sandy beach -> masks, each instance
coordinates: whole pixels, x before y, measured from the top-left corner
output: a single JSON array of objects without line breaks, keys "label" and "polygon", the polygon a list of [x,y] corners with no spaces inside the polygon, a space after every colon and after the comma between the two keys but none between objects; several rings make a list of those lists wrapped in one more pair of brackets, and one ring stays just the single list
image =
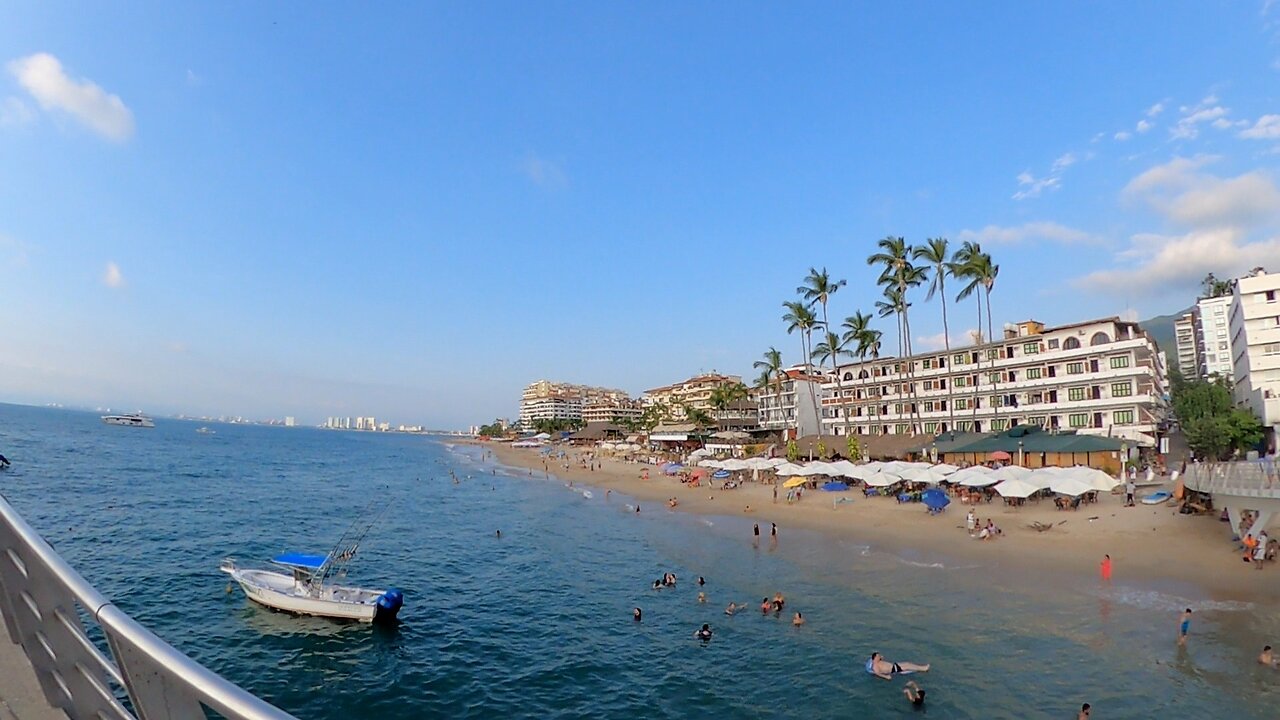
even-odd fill
[{"label": "sandy beach", "polygon": [[[1273,601],[1280,586],[1280,567],[1272,565],[1259,572],[1241,560],[1226,525],[1216,516],[1179,515],[1173,505],[1123,507],[1123,495],[1107,495],[1075,511],[1059,511],[1049,499],[1012,509],[999,501],[972,506],[983,525],[990,517],[1003,533],[990,542],[971,539],[964,527],[969,506],[953,502],[944,513],[931,517],[919,503],[900,504],[886,497],[864,498],[859,487],[843,493],[806,492],[801,500],[788,505],[783,490],[775,503],[772,485],[747,482],[736,490],[687,486],[675,478],[663,476],[657,467],[607,458],[597,459],[594,471],[574,461],[581,450],[567,448],[569,468],[559,459],[544,468],[544,459],[536,449],[513,448],[503,443],[478,443],[506,465],[529,469],[538,477],[546,473],[582,485],[609,489],[638,498],[645,512],[668,512],[667,498],[677,498],[679,512],[751,517],[767,536],[770,523],[777,523],[783,536],[789,528],[803,528],[889,549],[909,549],[926,555],[999,565],[1010,570],[1048,571],[1067,580],[1097,578],[1103,555],[1112,556],[1114,582],[1176,582],[1198,587],[1212,600]],[[1035,522],[1054,525],[1043,533],[1029,527]],[[853,502],[834,503],[843,496]],[[648,467],[649,480],[640,477]]]}]

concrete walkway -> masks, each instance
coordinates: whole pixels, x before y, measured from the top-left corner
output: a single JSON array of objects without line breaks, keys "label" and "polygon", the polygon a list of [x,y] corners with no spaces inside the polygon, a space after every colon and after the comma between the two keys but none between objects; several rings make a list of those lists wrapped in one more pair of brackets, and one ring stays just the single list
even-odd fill
[{"label": "concrete walkway", "polygon": [[67,720],[67,716],[61,711],[50,707],[45,699],[33,669],[21,647],[8,641],[8,634],[0,623],[0,720]]}]

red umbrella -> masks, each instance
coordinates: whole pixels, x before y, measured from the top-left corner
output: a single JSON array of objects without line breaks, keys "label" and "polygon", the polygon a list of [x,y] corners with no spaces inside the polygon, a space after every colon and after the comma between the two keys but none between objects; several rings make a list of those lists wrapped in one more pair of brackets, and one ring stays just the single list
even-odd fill
[{"label": "red umbrella", "polygon": [[1010,460],[1011,458],[1010,454],[1004,451],[996,451],[991,453],[990,457],[995,460]]}]

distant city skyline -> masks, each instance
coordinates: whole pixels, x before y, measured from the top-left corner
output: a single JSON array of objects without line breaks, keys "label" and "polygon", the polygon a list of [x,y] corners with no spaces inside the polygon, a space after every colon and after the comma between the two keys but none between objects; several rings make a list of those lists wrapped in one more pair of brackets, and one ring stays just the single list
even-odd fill
[{"label": "distant city skyline", "polygon": [[[813,5],[803,7],[704,3],[691,6],[413,5],[354,14],[323,2],[298,15],[270,6],[184,6],[143,2],[127,14],[112,7],[22,1],[4,10],[0,46],[0,401],[141,409],[150,413],[284,417],[315,426],[329,416],[370,416],[441,429],[515,416],[521,388],[540,377],[641,392],[710,370],[744,376],[769,345],[782,350],[786,364],[804,361],[779,317],[812,265],[850,282],[831,299],[832,320],[873,308],[881,294],[865,258],[885,235],[981,242],[1001,268],[992,301],[996,324],[1033,319],[1052,325],[1113,315],[1131,321],[1186,309],[1206,272],[1229,278],[1280,259],[1280,3]],[[912,294],[912,345],[925,351],[944,342],[937,301]],[[951,338],[963,341],[974,324],[972,307],[953,308]],[[892,354],[893,320],[877,320]]]}]

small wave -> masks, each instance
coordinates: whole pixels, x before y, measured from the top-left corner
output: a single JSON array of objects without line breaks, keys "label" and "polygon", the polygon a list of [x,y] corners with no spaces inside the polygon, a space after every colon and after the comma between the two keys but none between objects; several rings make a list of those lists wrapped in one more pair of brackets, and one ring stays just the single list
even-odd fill
[{"label": "small wave", "polygon": [[1248,611],[1254,609],[1254,603],[1243,601],[1194,601],[1180,596],[1158,591],[1129,588],[1118,588],[1109,592],[1104,591],[1103,595],[1120,603],[1144,609],[1162,610],[1174,612],[1190,607],[1197,611],[1214,611],[1231,612]]},{"label": "small wave", "polygon": [[925,568],[946,569],[946,566],[942,563],[935,562],[933,563],[927,563],[897,558],[900,563],[915,567]]},{"label": "small wave", "polygon": [[709,527],[714,527],[714,522],[705,518],[700,519],[700,521],[703,524]]}]

